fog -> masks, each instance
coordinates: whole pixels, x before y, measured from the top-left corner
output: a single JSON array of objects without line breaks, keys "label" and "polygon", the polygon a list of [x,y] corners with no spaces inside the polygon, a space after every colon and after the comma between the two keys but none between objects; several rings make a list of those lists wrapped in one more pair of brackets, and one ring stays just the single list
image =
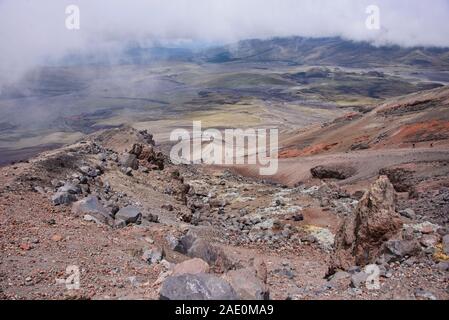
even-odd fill
[{"label": "fog", "polygon": [[[135,41],[148,45],[154,42],[173,45],[218,44],[230,43],[249,38],[268,38],[276,36],[305,36],[316,37],[339,36],[348,39],[369,41],[375,44],[398,44],[404,46],[449,46],[449,0],[424,1],[420,0],[226,0],[43,0],[36,1],[24,0],[0,0],[0,81],[11,81],[30,68],[72,53],[118,52],[124,44]],[[80,8],[80,30],[70,30],[66,28],[66,5],[75,4]],[[380,9],[380,30],[370,30],[364,25],[368,16],[366,9],[368,5],[377,5]]]}]

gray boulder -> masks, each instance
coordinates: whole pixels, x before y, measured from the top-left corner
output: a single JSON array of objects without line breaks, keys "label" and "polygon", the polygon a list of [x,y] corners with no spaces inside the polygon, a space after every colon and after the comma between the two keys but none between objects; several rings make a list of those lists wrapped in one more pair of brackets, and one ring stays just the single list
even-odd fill
[{"label": "gray boulder", "polygon": [[96,169],[94,169],[88,166],[81,166],[79,169],[80,172],[90,177],[94,178],[100,175],[100,171]]},{"label": "gray boulder", "polygon": [[202,239],[197,239],[188,250],[187,255],[192,258],[199,258],[205,261],[210,265],[217,267],[223,271],[231,269],[232,264],[227,257],[223,251],[219,247],[214,246]]},{"label": "gray boulder", "polygon": [[407,257],[415,256],[420,254],[422,250],[420,245],[417,241],[413,240],[391,240],[385,243],[385,257],[387,262],[399,261],[403,260]]},{"label": "gray boulder", "polygon": [[159,216],[155,214],[149,213],[148,213],[143,216],[143,218],[147,221],[153,223],[157,223],[161,222],[159,220]]},{"label": "gray boulder", "polygon": [[341,289],[347,289],[351,284],[351,274],[348,273],[343,271],[340,271],[336,273],[329,279],[328,285],[331,287]]},{"label": "gray boulder", "polygon": [[77,185],[68,182],[59,188],[58,189],[58,194],[59,192],[63,193],[76,194],[80,194],[81,192],[81,188]]},{"label": "gray boulder", "polygon": [[409,208],[406,209],[399,212],[401,216],[405,217],[409,219],[414,220],[416,218],[416,214],[414,210]]},{"label": "gray boulder", "polygon": [[133,223],[137,223],[141,222],[142,214],[139,208],[132,206],[128,206],[121,209],[116,213],[115,218],[121,220],[122,220],[127,224]]},{"label": "gray boulder", "polygon": [[439,262],[436,266],[437,269],[441,271],[449,271],[449,262]]},{"label": "gray boulder", "polygon": [[52,199],[51,199],[54,205],[66,205],[71,203],[77,200],[75,195],[67,192],[58,192],[52,196]]},{"label": "gray boulder", "polygon": [[238,300],[238,296],[235,291],[231,286],[231,285],[221,278],[208,274],[184,274],[184,275],[168,277],[163,283],[160,292],[160,299],[163,300]]},{"label": "gray boulder", "polygon": [[248,268],[244,269],[234,270],[228,272],[224,277],[229,283],[236,292],[241,300],[269,300],[269,290],[263,281],[256,276],[255,270]]},{"label": "gray boulder", "polygon": [[166,239],[171,249],[177,252],[187,255],[188,251],[192,246],[194,242],[198,239],[197,235],[194,232],[190,231],[184,235],[179,238],[176,237],[172,235],[167,235]]},{"label": "gray boulder", "polygon": [[223,271],[229,270],[231,268],[232,264],[225,254],[220,248],[213,245],[202,239],[197,237],[197,235],[190,231],[178,240],[172,238],[168,239],[170,244],[170,246],[173,250],[181,253],[187,255],[192,258],[198,258],[206,261],[209,265],[217,267]]},{"label": "gray boulder", "polygon": [[72,213],[79,216],[82,215],[87,215],[93,217],[95,221],[101,223],[106,224],[112,226],[114,225],[114,219],[111,214],[109,210],[104,207],[99,201],[97,197],[93,196],[89,196],[79,201],[78,201],[72,205]]}]

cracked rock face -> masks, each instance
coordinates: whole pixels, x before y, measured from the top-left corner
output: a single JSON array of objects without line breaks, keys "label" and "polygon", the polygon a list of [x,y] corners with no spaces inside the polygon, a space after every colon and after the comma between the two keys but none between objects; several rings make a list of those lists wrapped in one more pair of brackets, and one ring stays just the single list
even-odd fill
[{"label": "cracked rock face", "polygon": [[339,269],[345,270],[354,265],[364,266],[374,262],[380,254],[385,242],[396,236],[400,231],[402,227],[402,223],[399,216],[395,210],[395,194],[394,187],[386,176],[381,176],[370,188],[361,199],[353,215],[349,217],[345,220],[336,236],[334,258],[331,265],[330,272],[332,273]]}]

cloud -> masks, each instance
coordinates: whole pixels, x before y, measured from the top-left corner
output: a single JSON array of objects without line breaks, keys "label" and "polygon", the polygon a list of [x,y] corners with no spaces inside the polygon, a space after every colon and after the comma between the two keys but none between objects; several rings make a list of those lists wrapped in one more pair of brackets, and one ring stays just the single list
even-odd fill
[{"label": "cloud", "polygon": [[[398,44],[404,46],[449,46],[449,0],[434,0],[430,1],[414,0],[213,0],[41,0],[0,0],[0,72],[4,76],[11,77],[51,58],[57,58],[69,53],[104,50],[115,50],[129,41],[149,42],[154,41],[228,43],[249,38],[267,38],[275,36],[309,36],[314,37],[341,36],[348,39],[369,41],[379,44]],[[70,4],[78,5],[81,13],[81,30],[71,31],[65,27],[65,7]],[[380,6],[381,30],[377,31],[369,30],[365,27],[366,7],[372,4]]]}]

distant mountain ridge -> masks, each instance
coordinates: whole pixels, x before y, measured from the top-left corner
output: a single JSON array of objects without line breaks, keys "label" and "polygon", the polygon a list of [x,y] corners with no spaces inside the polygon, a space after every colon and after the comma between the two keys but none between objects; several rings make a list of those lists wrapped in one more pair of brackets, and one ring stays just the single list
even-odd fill
[{"label": "distant mountain ridge", "polygon": [[79,53],[66,56],[53,64],[58,66],[89,65],[138,65],[149,64],[166,61],[175,61],[199,63],[270,63],[277,62],[293,65],[320,65],[363,68],[370,68],[392,66],[411,66],[416,68],[440,71],[449,71],[449,48],[442,48],[420,47],[406,48],[395,45],[378,47],[366,42],[356,42],[336,37],[332,38],[319,38],[287,37],[289,38],[257,39],[243,40],[236,43],[221,46],[196,48],[177,46],[165,46],[161,45],[147,47],[134,43],[124,46],[121,50],[100,52],[85,54]]},{"label": "distant mountain ridge", "polygon": [[424,68],[443,70],[449,70],[449,48],[440,48],[420,47],[406,48],[395,45],[389,46],[375,46],[367,42],[358,42],[346,40],[337,37],[333,38],[313,38],[291,37],[289,38],[275,38],[267,40],[254,39],[241,41],[236,44],[213,48],[203,52],[201,59],[206,62],[215,63],[238,62],[264,62],[281,61],[293,64],[306,65],[333,65],[345,67],[358,67],[362,68],[403,65]]}]

